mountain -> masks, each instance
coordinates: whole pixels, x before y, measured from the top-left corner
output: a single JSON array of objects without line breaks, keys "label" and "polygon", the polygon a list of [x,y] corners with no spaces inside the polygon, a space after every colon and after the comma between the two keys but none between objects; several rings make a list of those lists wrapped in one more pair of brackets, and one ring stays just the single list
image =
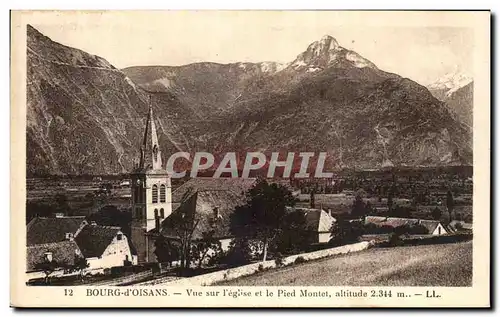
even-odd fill
[{"label": "mountain", "polygon": [[473,124],[473,93],[474,91],[473,82],[470,83],[460,88],[453,92],[444,100],[446,104],[449,108],[457,117],[460,121],[466,124],[471,128]]},{"label": "mountain", "polygon": [[117,173],[130,171],[138,157],[138,153],[148,108],[148,100],[152,97],[154,110],[159,119],[158,129],[166,151],[176,151],[181,148],[189,148],[191,142],[184,136],[186,129],[196,129],[189,120],[178,120],[178,118],[196,118],[196,114],[189,110],[172,93],[147,94],[139,88],[121,71],[117,69],[104,59],[73,48],[56,43],[29,25],[27,31],[27,175],[48,174],[84,174]]},{"label": "mountain", "polygon": [[163,156],[179,151],[206,151],[217,154],[233,150],[243,155],[248,151],[274,152],[299,151],[326,151],[330,154],[326,165],[331,168],[357,167],[467,165],[472,163],[471,130],[452,116],[444,103],[434,98],[426,88],[408,79],[380,70],[375,64],[356,53],[343,47],[331,36],[326,36],[310,45],[290,63],[282,64],[272,62],[219,64],[206,62],[180,66],[139,66],[118,70],[102,58],[56,43],[29,26],[28,31],[28,174],[58,173],[81,174],[129,172],[136,159],[149,101],[153,104]]},{"label": "mountain", "polygon": [[427,86],[430,92],[439,100],[444,101],[448,98],[455,92],[459,89],[471,83],[473,79],[466,75],[462,73],[457,69],[453,72],[447,74],[437,80],[433,83]]},{"label": "mountain", "polygon": [[461,122],[472,128],[473,98],[473,79],[466,75],[461,73],[457,69],[453,72],[445,75],[437,80],[432,84],[428,86],[429,91],[438,99],[444,102],[448,107],[454,116]]}]

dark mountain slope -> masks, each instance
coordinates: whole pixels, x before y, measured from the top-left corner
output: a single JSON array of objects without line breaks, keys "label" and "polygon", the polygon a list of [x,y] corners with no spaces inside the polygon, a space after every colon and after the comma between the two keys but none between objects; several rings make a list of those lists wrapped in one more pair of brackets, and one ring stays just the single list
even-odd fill
[{"label": "dark mountain slope", "polygon": [[[27,169],[28,175],[49,173],[53,174],[64,173],[72,174],[117,173],[129,171],[138,155],[138,150],[148,107],[149,97],[119,70],[115,68],[102,58],[54,42],[28,25],[27,60]],[[188,120],[175,120],[179,117],[186,118],[195,118],[194,114],[180,103],[174,95],[165,93],[153,96],[154,111],[160,119],[161,140],[167,153],[180,147],[189,148],[191,141],[185,137],[184,129],[193,123]]]}]

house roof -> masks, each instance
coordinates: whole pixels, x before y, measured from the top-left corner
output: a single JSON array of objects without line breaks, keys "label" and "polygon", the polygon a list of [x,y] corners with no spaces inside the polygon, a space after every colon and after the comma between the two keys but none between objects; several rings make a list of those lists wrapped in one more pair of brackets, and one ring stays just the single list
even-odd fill
[{"label": "house roof", "polygon": [[440,222],[435,220],[417,219],[407,218],[387,217],[375,216],[365,216],[365,224],[371,223],[380,226],[389,226],[394,228],[406,225],[415,225],[419,224],[427,228],[430,234],[437,228]]},{"label": "house roof", "polygon": [[317,232],[329,232],[333,223],[336,222],[336,219],[328,214],[328,213],[321,209],[301,208],[294,207],[296,208],[288,208],[289,211],[296,210],[294,211],[299,211],[304,212],[306,225],[308,230],[311,230]]},{"label": "house roof", "polygon": [[120,227],[105,226],[95,225],[86,225],[80,232],[76,237],[75,240],[85,258],[96,257],[101,256],[112,241],[121,230]]},{"label": "house roof", "polygon": [[51,252],[53,260],[62,265],[60,266],[70,265],[74,264],[75,260],[77,256],[81,255],[81,251],[75,241],[66,240],[68,241],[34,245],[27,247],[27,271],[31,271],[36,270],[36,265],[45,261],[45,252]]},{"label": "house roof", "polygon": [[79,230],[87,223],[84,216],[80,217],[64,217],[46,218],[36,217],[29,222],[27,226],[27,244],[28,246],[32,245],[59,242],[66,240],[66,233],[72,233],[76,236]]}]

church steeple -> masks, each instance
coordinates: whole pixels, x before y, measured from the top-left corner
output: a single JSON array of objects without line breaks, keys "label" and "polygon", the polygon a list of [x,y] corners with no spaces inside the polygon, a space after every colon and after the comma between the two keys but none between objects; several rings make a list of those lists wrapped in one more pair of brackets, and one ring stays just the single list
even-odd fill
[{"label": "church steeple", "polygon": [[171,181],[166,169],[163,169],[161,156],[151,100],[150,97],[149,107],[143,139],[140,148],[140,155],[138,165],[134,169],[130,175],[131,181],[131,208],[132,212],[131,235],[131,240],[137,251],[139,263],[150,262],[156,261],[156,257],[154,254],[154,235],[148,235],[154,228],[156,233],[161,231],[162,222],[172,213]]},{"label": "church steeple", "polygon": [[140,151],[139,169],[150,169],[157,170],[162,169],[161,151],[159,147],[158,139],[154,119],[152,105],[150,96],[149,108],[143,140]]}]

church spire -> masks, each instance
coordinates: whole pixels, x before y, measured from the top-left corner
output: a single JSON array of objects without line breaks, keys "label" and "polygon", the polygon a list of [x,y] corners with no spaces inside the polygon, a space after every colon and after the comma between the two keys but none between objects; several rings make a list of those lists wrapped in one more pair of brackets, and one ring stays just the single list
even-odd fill
[{"label": "church spire", "polygon": [[139,168],[144,169],[151,169],[155,170],[162,169],[161,151],[160,151],[154,118],[153,113],[153,109],[151,99],[152,99],[150,95],[149,108],[143,140],[141,147],[141,154],[140,159]]}]

